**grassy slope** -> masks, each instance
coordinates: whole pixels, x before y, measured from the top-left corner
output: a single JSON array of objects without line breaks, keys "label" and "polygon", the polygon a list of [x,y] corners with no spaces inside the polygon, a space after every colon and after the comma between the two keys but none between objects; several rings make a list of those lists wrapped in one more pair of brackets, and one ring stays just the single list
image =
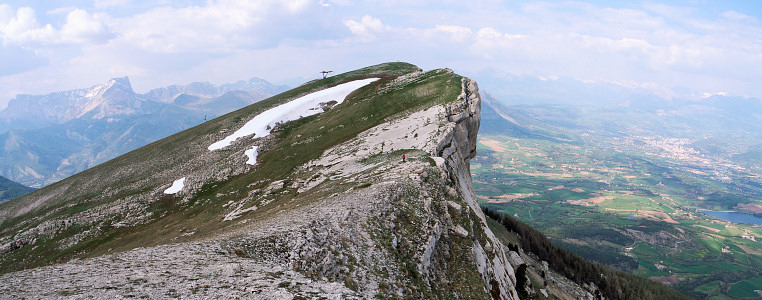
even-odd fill
[{"label": "grassy slope", "polygon": [[[59,249],[61,241],[92,228],[72,226],[54,235],[41,237],[33,246],[27,246],[0,256],[0,271],[5,272],[44,265],[77,257],[86,257],[138,247],[190,240],[184,237],[177,239],[179,231],[196,230],[195,238],[206,238],[214,235],[231,224],[221,222],[226,209],[221,205],[245,197],[249,190],[266,187],[273,180],[293,177],[297,166],[317,157],[327,148],[354,137],[363,130],[382,123],[395,115],[408,110],[416,110],[442,102],[455,100],[460,92],[460,77],[449,72],[431,71],[423,75],[418,83],[381,93],[377,89],[397,76],[419,70],[415,66],[404,63],[388,63],[310,82],[299,87],[148,145],[21,198],[0,206],[0,211],[17,213],[32,201],[44,197],[52,198],[40,206],[19,216],[0,217],[0,235],[8,236],[36,226],[44,221],[74,215],[106,203],[127,199],[144,199],[154,217],[143,225],[117,228],[112,226],[117,220],[104,220],[96,224],[99,233],[69,248]],[[204,165],[187,166],[187,162],[196,159],[200,154],[212,157],[201,162],[218,163],[233,151],[227,149],[208,153],[207,146],[242,125],[247,120],[262,111],[296,97],[345,82],[370,77],[378,77],[382,79],[352,93],[345,102],[327,113],[288,123],[273,133],[276,138],[271,150],[260,154],[258,166],[248,172],[217,182],[209,182],[193,192],[186,203],[176,196],[157,196],[150,193],[168,181],[157,182],[154,175],[175,168],[208,168]],[[296,195],[294,191],[283,191],[270,204],[245,217],[254,218],[266,215],[279,204],[288,203]],[[312,137],[312,143],[294,144],[295,140],[304,140]]]}]

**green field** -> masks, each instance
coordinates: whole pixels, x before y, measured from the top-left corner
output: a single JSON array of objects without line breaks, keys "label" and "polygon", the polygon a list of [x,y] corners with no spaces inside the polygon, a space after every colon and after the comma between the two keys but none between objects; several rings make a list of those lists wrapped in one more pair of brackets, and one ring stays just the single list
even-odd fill
[{"label": "green field", "polygon": [[762,290],[762,242],[748,240],[748,235],[762,241],[762,233],[757,226],[731,223],[715,219],[697,211],[701,209],[732,209],[739,203],[762,203],[762,180],[741,168],[722,168],[694,158],[651,153],[639,144],[621,143],[621,139],[603,136],[582,138],[582,142],[574,144],[545,139],[518,138],[492,134],[480,134],[477,157],[471,163],[476,192],[483,206],[515,216],[545,233],[554,243],[593,261],[661,281],[694,298],[760,297],[754,290]]}]

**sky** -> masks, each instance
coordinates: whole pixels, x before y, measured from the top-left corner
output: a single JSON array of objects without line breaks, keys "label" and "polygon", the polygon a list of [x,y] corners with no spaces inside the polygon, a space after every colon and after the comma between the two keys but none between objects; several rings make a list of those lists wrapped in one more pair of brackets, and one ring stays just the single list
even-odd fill
[{"label": "sky", "polygon": [[539,78],[568,78],[671,91],[688,89],[703,92],[762,98],[762,1],[709,1],[693,0],[671,1],[537,1],[313,0],[219,0],[215,1],[165,0],[153,1],[107,0],[81,1],[5,0],[0,6],[0,109],[17,94],[40,94],[93,86],[114,77],[128,76],[137,93],[166,85],[205,81],[218,84],[259,77],[274,83],[293,85],[319,77],[322,70],[341,72],[389,61],[406,61],[427,69],[447,67],[478,80],[482,77],[532,76]]}]

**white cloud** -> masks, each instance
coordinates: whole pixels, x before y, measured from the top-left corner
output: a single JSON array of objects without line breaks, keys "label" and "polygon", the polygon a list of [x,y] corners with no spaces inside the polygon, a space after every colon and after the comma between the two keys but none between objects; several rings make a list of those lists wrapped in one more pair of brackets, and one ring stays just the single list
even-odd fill
[{"label": "white cloud", "polygon": [[75,9],[67,15],[66,22],[62,27],[60,31],[61,38],[61,42],[66,43],[71,43],[75,44],[100,41],[104,41],[114,36],[113,35],[105,24],[97,16],[89,15],[86,11],[79,9]]},{"label": "white cloud", "polygon": [[87,86],[114,76],[130,76],[136,87],[153,88],[161,85],[202,80],[221,82],[238,80],[254,75],[276,79],[313,76],[321,69],[346,70],[386,61],[405,60],[425,68],[450,67],[458,71],[475,73],[490,68],[512,73],[537,76],[544,74],[610,82],[654,82],[662,86],[704,87],[733,94],[762,95],[757,78],[762,77],[762,29],[754,13],[725,9],[723,13],[709,15],[694,8],[677,7],[656,3],[629,3],[625,9],[581,2],[531,2],[507,3],[500,1],[395,1],[303,0],[287,1],[267,0],[167,1],[151,6],[128,0],[95,0],[92,7],[34,8],[47,14],[37,15],[32,8],[16,8],[0,3],[0,39],[8,48],[1,53],[27,59],[28,64],[20,64],[0,78],[0,108],[8,90],[35,93],[33,79],[44,78],[45,88],[55,90]]},{"label": "white cloud", "polygon": [[759,21],[755,18],[735,11],[730,10],[732,11],[727,11],[722,13],[721,16],[727,19],[737,21],[747,21],[755,23]]},{"label": "white cloud", "polygon": [[476,39],[477,37],[479,43],[486,46],[493,46],[497,45],[508,46],[507,42],[508,43],[515,43],[517,40],[526,38],[525,35],[518,34],[502,33],[493,28],[489,27],[485,27],[478,30],[476,34]]},{"label": "white cloud", "polygon": [[702,98],[709,98],[713,96],[728,96],[728,93],[724,92],[703,92],[701,95]]},{"label": "white cloud", "polygon": [[377,35],[385,31],[391,29],[387,26],[383,25],[380,19],[374,18],[368,15],[366,15],[361,18],[359,22],[352,20],[346,20],[342,23],[356,36],[362,41],[370,41],[375,40]]},{"label": "white cloud", "polygon": [[469,28],[461,26],[453,25],[436,25],[435,31],[443,33],[448,34],[451,39],[457,42],[461,42],[466,41],[473,38],[473,31]]},{"label": "white cloud", "polygon": [[47,39],[54,36],[55,30],[49,25],[41,27],[36,19],[35,12],[32,8],[26,7],[19,8],[15,13],[9,5],[0,5],[0,18],[0,36],[3,40],[3,44],[14,43],[24,43],[36,40]]},{"label": "white cloud", "polygon": [[95,0],[94,3],[94,7],[97,9],[102,9],[107,8],[125,6],[127,5],[132,1],[128,0]]},{"label": "white cloud", "polygon": [[68,44],[78,44],[96,42],[102,42],[113,36],[106,25],[101,21],[99,16],[92,15],[81,9],[73,9],[67,14],[66,21],[58,30],[50,24],[41,25],[37,19],[35,10],[29,7],[21,7],[14,13],[12,8],[7,5],[0,5],[0,37],[5,45],[9,44],[24,45],[45,45]]},{"label": "white cloud", "polygon": [[210,2],[203,6],[191,6],[179,8],[169,7],[159,7],[131,17],[115,20],[114,26],[123,38],[120,42],[138,47],[150,51],[169,53],[192,51],[233,52],[240,48],[273,46],[285,40],[317,40],[334,37],[337,29],[344,28],[338,20],[331,17],[331,8],[320,5],[317,1],[298,0],[286,1],[264,0],[260,1],[222,0],[215,2]]}]

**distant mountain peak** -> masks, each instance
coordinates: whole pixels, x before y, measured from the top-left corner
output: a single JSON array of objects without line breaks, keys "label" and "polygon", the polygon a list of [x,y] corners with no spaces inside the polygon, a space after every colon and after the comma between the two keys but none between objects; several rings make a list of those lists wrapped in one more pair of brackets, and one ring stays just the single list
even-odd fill
[{"label": "distant mountain peak", "polygon": [[112,85],[117,85],[129,88],[129,89],[133,89],[131,88],[131,84],[129,78],[126,76],[122,77],[118,77],[112,78],[106,83],[108,83]]},{"label": "distant mountain peak", "polygon": [[253,77],[247,80],[240,80],[234,83],[215,85],[208,82],[193,82],[186,85],[172,85],[165,87],[154,89],[142,95],[147,99],[154,101],[166,103],[171,103],[179,96],[184,95],[210,98],[219,97],[234,91],[243,91],[260,96],[256,98],[267,98],[263,96],[275,95],[284,91],[288,90],[288,87],[282,86],[276,86],[261,78]]},{"label": "distant mountain peak", "polygon": [[76,118],[80,118],[88,115],[95,119],[118,115],[132,114],[140,110],[143,100],[136,95],[132,88],[128,77],[122,77],[120,78],[113,78],[103,84],[97,85],[89,89],[85,96],[85,103],[80,108]]},{"label": "distant mountain peak", "polygon": [[131,93],[135,93],[133,91],[128,77],[127,76],[119,78],[113,78],[106,82],[95,86],[91,87],[85,95],[85,97],[90,98],[94,98],[102,96],[106,92],[112,89],[116,89]]},{"label": "distant mountain peak", "polygon": [[119,77],[110,79],[108,82],[111,86],[112,88],[115,87],[126,90],[133,91],[130,80],[127,76],[123,76],[125,77]]}]

